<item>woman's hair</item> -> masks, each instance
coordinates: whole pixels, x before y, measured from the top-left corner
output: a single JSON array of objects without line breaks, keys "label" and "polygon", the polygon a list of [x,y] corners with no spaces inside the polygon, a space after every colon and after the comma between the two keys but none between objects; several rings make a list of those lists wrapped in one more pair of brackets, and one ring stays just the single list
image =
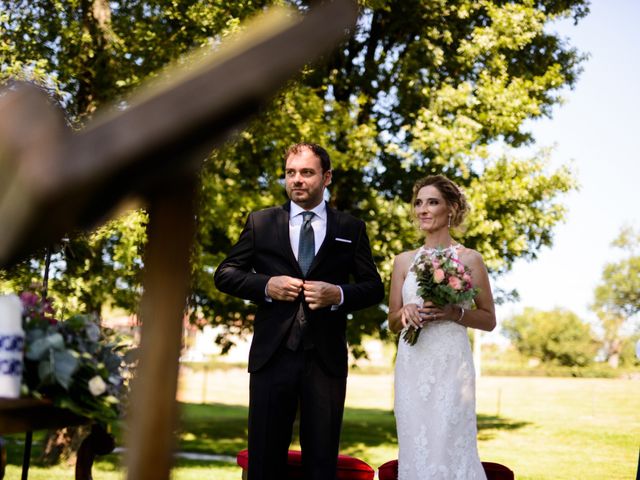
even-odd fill
[{"label": "woman's hair", "polygon": [[414,205],[419,191],[426,186],[432,186],[438,189],[445,200],[448,206],[452,208],[451,226],[456,227],[460,225],[463,221],[470,208],[465,196],[461,189],[452,181],[446,177],[441,175],[431,175],[418,180],[414,185],[412,197],[412,205]]}]

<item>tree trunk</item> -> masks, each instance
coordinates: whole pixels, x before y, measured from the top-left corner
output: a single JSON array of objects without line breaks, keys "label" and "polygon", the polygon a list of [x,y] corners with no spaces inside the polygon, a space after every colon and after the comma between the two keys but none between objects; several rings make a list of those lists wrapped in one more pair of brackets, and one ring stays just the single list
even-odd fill
[{"label": "tree trunk", "polygon": [[40,460],[47,466],[54,465],[64,461],[71,465],[75,464],[76,459],[76,455],[81,443],[91,430],[89,425],[67,427],[62,429],[48,431],[44,441],[43,449]]},{"label": "tree trunk", "polygon": [[609,365],[613,368],[617,369],[619,367],[619,363],[620,357],[619,353],[614,353],[609,356],[609,357],[607,361]]}]

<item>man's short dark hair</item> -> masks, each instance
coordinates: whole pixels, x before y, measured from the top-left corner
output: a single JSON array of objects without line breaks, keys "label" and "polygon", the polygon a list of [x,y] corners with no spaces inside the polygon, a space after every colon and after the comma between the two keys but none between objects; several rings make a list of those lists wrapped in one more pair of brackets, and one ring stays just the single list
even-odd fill
[{"label": "man's short dark hair", "polygon": [[300,151],[306,148],[312,151],[320,160],[323,173],[331,170],[331,163],[330,158],[328,152],[318,144],[303,142],[292,145],[288,148],[284,156],[285,162],[291,155],[300,153]]}]

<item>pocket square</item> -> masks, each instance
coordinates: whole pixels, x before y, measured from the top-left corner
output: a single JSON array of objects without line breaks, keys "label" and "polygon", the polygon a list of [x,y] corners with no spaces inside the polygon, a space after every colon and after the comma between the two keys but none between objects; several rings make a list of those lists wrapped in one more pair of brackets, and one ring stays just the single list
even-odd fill
[{"label": "pocket square", "polygon": [[335,237],[335,240],[341,242],[348,243],[352,243],[352,241],[351,240],[338,237]]}]

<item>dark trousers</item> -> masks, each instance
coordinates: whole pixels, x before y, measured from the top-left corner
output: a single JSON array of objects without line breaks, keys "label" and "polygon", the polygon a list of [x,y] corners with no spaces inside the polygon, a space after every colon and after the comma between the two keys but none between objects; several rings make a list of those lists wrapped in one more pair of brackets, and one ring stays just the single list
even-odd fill
[{"label": "dark trousers", "polygon": [[287,456],[297,409],[300,404],[300,437],[304,480],[332,480],[336,478],[337,459],[346,388],[346,378],[328,376],[315,349],[292,351],[282,347],[263,369],[250,375],[249,436],[249,455],[248,480],[286,480]]}]

